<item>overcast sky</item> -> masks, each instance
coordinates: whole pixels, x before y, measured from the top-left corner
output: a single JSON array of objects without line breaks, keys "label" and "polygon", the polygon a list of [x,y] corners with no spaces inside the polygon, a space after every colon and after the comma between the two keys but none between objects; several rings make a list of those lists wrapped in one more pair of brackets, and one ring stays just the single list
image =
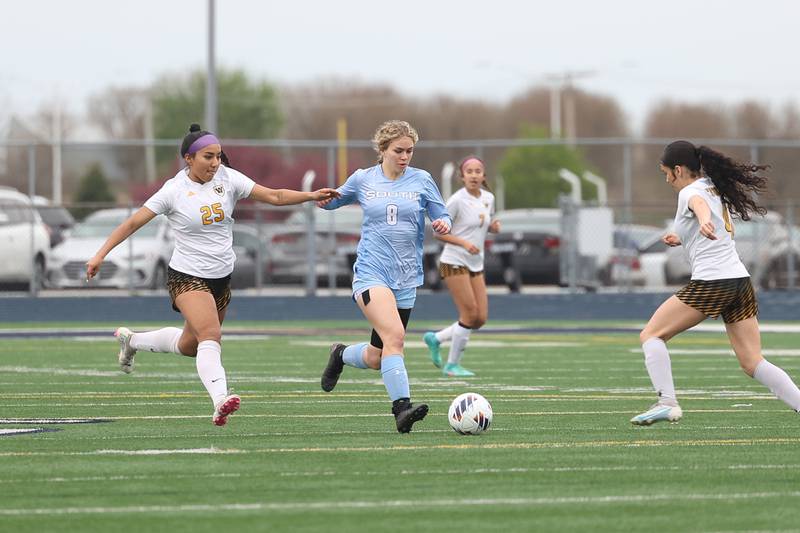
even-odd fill
[{"label": "overcast sky", "polygon": [[[578,72],[575,83],[581,88],[615,97],[637,127],[649,106],[663,97],[691,101],[756,99],[777,106],[800,99],[800,71],[798,67],[800,3],[794,0],[547,0],[403,0],[395,1],[353,0],[326,1],[216,0],[217,66],[242,68],[257,77],[280,83],[299,83],[330,76],[388,83],[413,96],[444,94],[503,102],[533,84],[544,83],[548,75]],[[0,0],[4,23],[0,38],[0,121],[12,113],[25,115],[59,99],[71,113],[84,113],[87,97],[111,86],[146,86],[164,73],[185,72],[206,66],[208,0],[69,0]]]}]

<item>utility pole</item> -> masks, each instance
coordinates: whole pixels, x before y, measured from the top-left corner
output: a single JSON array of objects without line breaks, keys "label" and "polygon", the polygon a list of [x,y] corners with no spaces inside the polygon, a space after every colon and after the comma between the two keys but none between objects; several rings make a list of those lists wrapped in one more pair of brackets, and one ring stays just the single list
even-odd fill
[{"label": "utility pole", "polygon": [[54,205],[62,205],[63,201],[62,188],[62,118],[61,103],[58,99],[55,104],[52,125],[52,199]]},{"label": "utility pole", "polygon": [[[545,79],[551,83],[550,90],[550,138],[555,139],[561,138],[563,128],[567,142],[572,145],[577,137],[576,128],[576,111],[573,84],[574,79],[584,78],[596,75],[597,71],[564,71],[566,72],[546,75]],[[562,93],[563,95],[563,117],[562,121]]]},{"label": "utility pole", "polygon": [[208,0],[208,42],[207,75],[205,109],[205,124],[203,129],[216,133],[218,133],[217,122],[217,86],[215,64],[215,0]]}]

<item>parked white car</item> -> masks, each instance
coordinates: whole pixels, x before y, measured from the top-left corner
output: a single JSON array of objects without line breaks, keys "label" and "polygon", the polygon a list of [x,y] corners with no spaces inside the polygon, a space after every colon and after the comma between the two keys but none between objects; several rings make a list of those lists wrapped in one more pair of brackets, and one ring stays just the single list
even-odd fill
[{"label": "parked white car", "polygon": [[126,208],[118,208],[98,211],[90,215],[82,222],[74,226],[68,238],[51,250],[47,275],[47,285],[56,288],[90,287],[145,288],[164,288],[167,268],[174,246],[174,240],[166,218],[160,215],[141,228],[131,237],[110,252],[101,266],[99,274],[87,283],[86,278],[86,263],[105,241],[114,228],[127,218],[132,211]]},{"label": "parked white car", "polygon": [[33,207],[29,197],[12,188],[0,186],[0,284],[30,284],[32,278],[36,287],[41,287],[47,262],[47,255],[50,245],[50,238],[47,230],[39,215]]},{"label": "parked white car", "polygon": [[666,252],[667,246],[660,239],[668,230],[655,226],[630,224],[617,226],[614,231],[614,250],[607,266],[600,271],[600,278],[605,284],[619,286],[643,286],[647,288],[662,288],[666,285],[665,274]]}]

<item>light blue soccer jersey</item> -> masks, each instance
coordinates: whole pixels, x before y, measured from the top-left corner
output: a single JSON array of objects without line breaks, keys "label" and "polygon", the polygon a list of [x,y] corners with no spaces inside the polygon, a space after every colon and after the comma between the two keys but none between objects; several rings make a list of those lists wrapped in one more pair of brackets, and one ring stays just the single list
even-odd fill
[{"label": "light blue soccer jersey", "polygon": [[379,282],[392,289],[416,288],[424,283],[422,266],[425,214],[432,220],[443,219],[451,226],[451,221],[440,192],[430,174],[424,170],[408,167],[402,175],[395,180],[387,179],[379,164],[367,169],[359,169],[338,189],[342,196],[329,202],[324,209],[335,209],[341,206],[356,203],[361,206],[363,213],[361,236],[357,250],[357,257],[354,267],[354,286],[360,282],[369,281]]}]

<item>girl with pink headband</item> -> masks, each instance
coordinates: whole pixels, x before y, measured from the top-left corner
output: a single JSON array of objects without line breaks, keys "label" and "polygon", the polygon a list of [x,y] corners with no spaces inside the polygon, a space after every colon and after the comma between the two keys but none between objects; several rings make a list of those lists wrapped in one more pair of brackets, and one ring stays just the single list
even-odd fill
[{"label": "girl with pink headband", "polygon": [[[452,195],[446,204],[453,221],[453,225],[450,234],[434,236],[445,243],[440,259],[439,274],[446,284],[458,311],[458,320],[449,326],[437,332],[427,331],[422,338],[429,349],[433,364],[449,377],[469,377],[475,374],[461,366],[461,361],[472,330],[478,329],[484,325],[488,317],[488,299],[484,274],[484,249],[487,232],[498,233],[501,225],[495,218],[495,197],[486,187],[485,166],[482,160],[475,156],[467,156],[459,166],[460,174],[465,186]],[[440,351],[441,343],[451,341],[447,362],[443,366]]]},{"label": "girl with pink headband", "polygon": [[228,391],[226,374],[221,362],[221,327],[231,298],[230,281],[236,257],[232,245],[232,213],[238,200],[247,198],[274,205],[291,205],[309,201],[320,201],[339,197],[335,189],[324,188],[310,193],[284,189],[276,190],[261,186],[245,175],[231,168],[216,136],[193,123],[181,144],[180,153],[186,165],[140,208],[114,230],[98,251],[87,263],[87,281],[98,274],[107,254],[156,216],[163,215],[167,218],[174,236],[175,246],[168,270],[167,285],[174,310],[180,312],[185,319],[184,328],[167,327],[153,331],[135,333],[126,327],[120,327],[115,333],[120,345],[118,361],[123,372],[132,373],[135,354],[139,351],[173,353],[194,358],[198,374],[214,405],[212,421],[217,426],[226,425],[227,417],[240,408],[241,398]]}]

